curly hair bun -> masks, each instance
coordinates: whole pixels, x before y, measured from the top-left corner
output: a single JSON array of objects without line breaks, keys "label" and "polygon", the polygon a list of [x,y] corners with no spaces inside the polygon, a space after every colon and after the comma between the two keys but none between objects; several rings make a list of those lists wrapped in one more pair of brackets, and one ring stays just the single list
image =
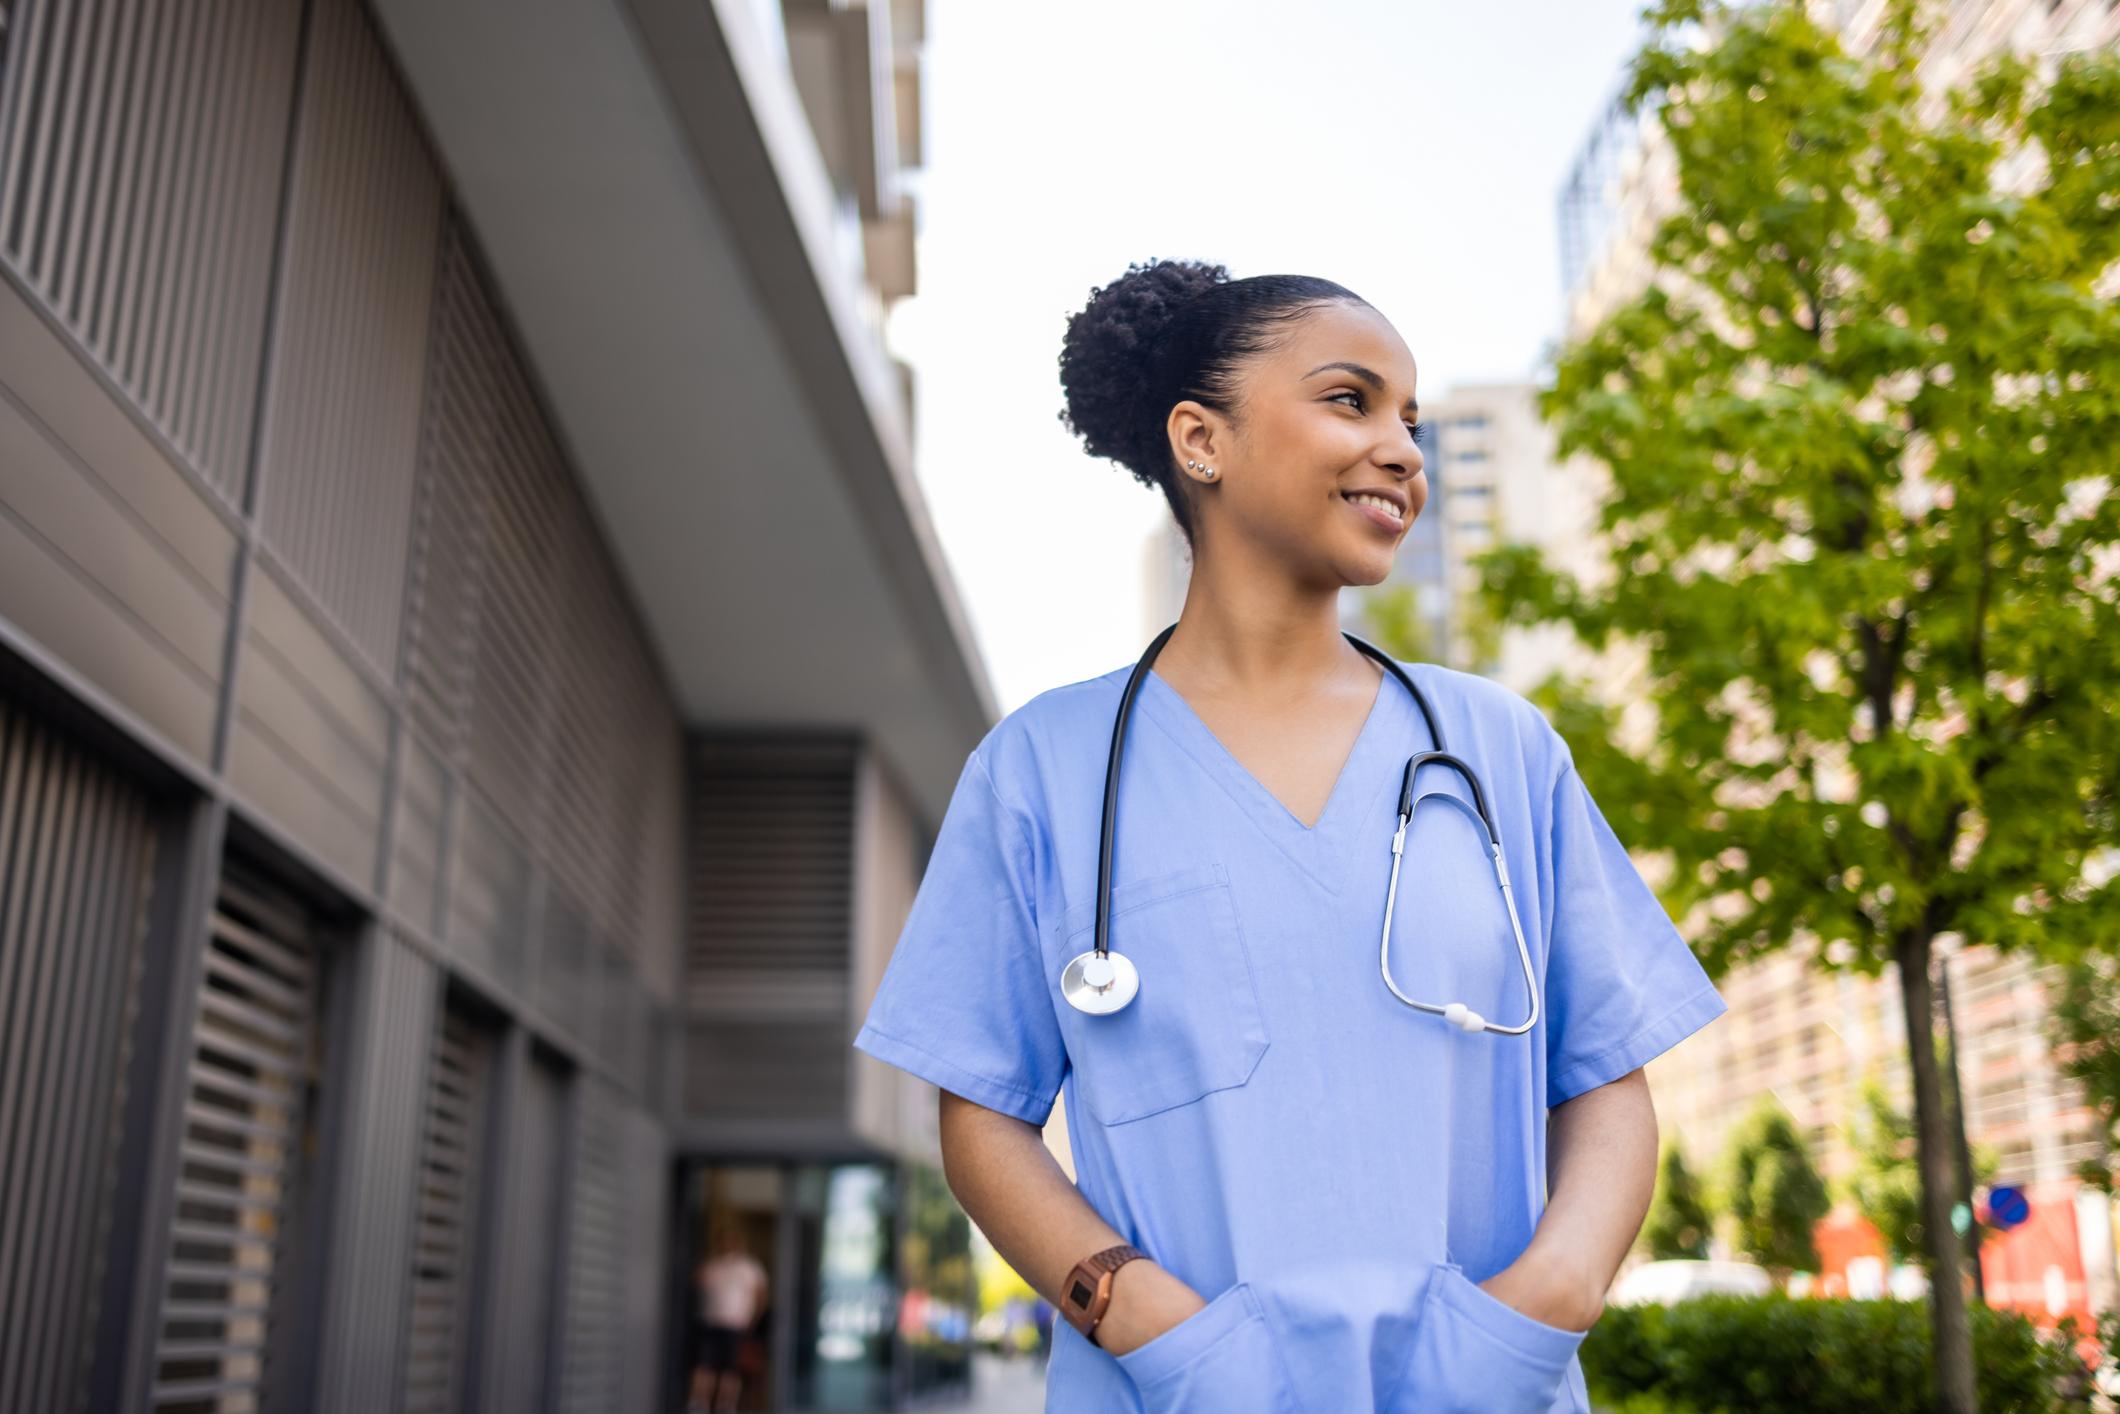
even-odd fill
[{"label": "curly hair bun", "polygon": [[1059,419],[1082,440],[1089,454],[1117,461],[1148,486],[1161,485],[1154,469],[1167,459],[1160,417],[1149,417],[1143,401],[1150,392],[1152,361],[1160,343],[1185,305],[1204,290],[1230,281],[1229,271],[1218,263],[1152,260],[1133,264],[1113,283],[1093,289],[1086,306],[1069,319],[1059,360],[1066,405]]}]

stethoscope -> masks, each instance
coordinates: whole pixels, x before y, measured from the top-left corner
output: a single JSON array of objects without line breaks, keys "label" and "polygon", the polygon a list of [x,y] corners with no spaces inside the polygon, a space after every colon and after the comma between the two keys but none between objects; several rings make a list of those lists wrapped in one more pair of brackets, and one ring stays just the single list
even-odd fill
[{"label": "stethoscope", "polygon": [[[1468,1033],[1487,1031],[1511,1035],[1525,1034],[1536,1024],[1540,1013],[1540,994],[1514,900],[1499,834],[1493,823],[1477,775],[1469,764],[1448,752],[1430,703],[1417,685],[1387,654],[1351,633],[1342,632],[1350,643],[1386,668],[1413,695],[1436,747],[1408,759],[1402,778],[1380,946],[1380,972],[1393,997],[1410,1008],[1440,1016]],[[1495,875],[1508,915],[1529,998],[1528,1016],[1516,1026],[1492,1023],[1460,1001],[1440,1005],[1408,997],[1395,983],[1389,965],[1391,923],[1407,829],[1418,803],[1431,798],[1445,800],[1471,817],[1486,834]],[[1130,1004],[1139,991],[1139,973],[1130,958],[1110,950],[1111,875],[1121,757],[1129,711],[1150,665],[1177,626],[1174,622],[1151,642],[1132,671],[1116,713],[1105,780],[1099,851],[1094,947],[1067,962],[1060,983],[1067,1002],[1087,1014],[1110,1014]],[[1414,795],[1416,770],[1430,762],[1454,769],[1470,787],[1473,805],[1446,791],[1430,790]]]}]

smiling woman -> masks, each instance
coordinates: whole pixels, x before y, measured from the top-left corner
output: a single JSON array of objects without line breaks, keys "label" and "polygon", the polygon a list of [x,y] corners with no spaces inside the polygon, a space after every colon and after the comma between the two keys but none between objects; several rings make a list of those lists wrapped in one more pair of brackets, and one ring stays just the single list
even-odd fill
[{"label": "smiling woman", "polygon": [[[941,1148],[950,1189],[1000,1253],[1061,1311],[1047,1378],[1047,1411],[1587,1410],[1576,1349],[1647,1209],[1657,1146],[1642,1064],[1713,1018],[1723,1005],[1577,777],[1566,745],[1534,706],[1505,687],[1430,663],[1401,663],[1339,631],[1339,591],[1382,580],[1427,499],[1413,355],[1387,318],[1340,284],[1301,275],[1231,280],[1221,266],[1151,261],[1096,291],[1069,323],[1060,359],[1069,428],[1167,499],[1195,557],[1181,616],[1136,663],[1037,695],[994,727],[965,764],[906,925],[854,1045],[939,1087]],[[1064,1089],[1076,1182],[1060,1172],[1037,1133]],[[1405,801],[1441,795],[1464,809],[1414,812]]]},{"label": "smiling woman", "polygon": [[[1096,293],[1069,325],[1059,362],[1068,402],[1060,417],[1093,455],[1114,459],[1146,484],[1161,488],[1195,555],[1218,519],[1234,518],[1241,541],[1256,524],[1313,540],[1316,556],[1344,564],[1343,583],[1373,583],[1388,572],[1398,539],[1427,501],[1412,355],[1389,322],[1345,286],[1310,276],[1266,276],[1232,282],[1223,267],[1194,262],[1150,262]],[[1371,525],[1384,534],[1333,547],[1328,526]],[[1238,466],[1272,466],[1274,475],[1237,476]],[[1350,523],[1340,502],[1359,513]],[[1186,458],[1182,475],[1172,450]]]}]

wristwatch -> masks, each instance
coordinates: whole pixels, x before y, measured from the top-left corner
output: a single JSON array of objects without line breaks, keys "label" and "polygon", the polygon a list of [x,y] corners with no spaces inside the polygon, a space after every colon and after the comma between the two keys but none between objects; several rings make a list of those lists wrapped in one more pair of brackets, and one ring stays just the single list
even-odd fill
[{"label": "wristwatch", "polygon": [[1095,1345],[1095,1332],[1109,1305],[1115,1271],[1128,1261],[1148,1255],[1131,1245],[1123,1243],[1098,1252],[1077,1263],[1062,1285],[1060,1310],[1069,1322]]}]

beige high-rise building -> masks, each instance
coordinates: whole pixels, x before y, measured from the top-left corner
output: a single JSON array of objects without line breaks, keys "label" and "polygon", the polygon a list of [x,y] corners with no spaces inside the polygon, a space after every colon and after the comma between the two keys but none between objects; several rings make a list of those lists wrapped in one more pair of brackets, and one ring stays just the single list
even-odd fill
[{"label": "beige high-rise building", "polygon": [[[1959,1066],[1971,1142],[1995,1161],[1995,1179],[2027,1189],[2034,1220],[1988,1247],[1988,1298],[2039,1312],[2100,1309],[2115,1303],[2113,1215],[2103,1195],[2081,1188],[2075,1166],[2101,1153],[2098,1124],[2078,1088],[2059,1074],[2046,1036],[2054,971],[1974,942],[1944,956],[1960,1047]],[[1909,1103],[1905,1029],[1895,973],[1828,972],[1792,951],[1737,969],[1720,980],[1730,1014],[1652,1063],[1651,1074],[1664,1133],[1675,1136],[1697,1170],[1720,1162],[1730,1130],[1760,1096],[1771,1095],[1790,1111],[1825,1174],[1843,1179],[1854,1165],[1846,1127],[1858,1114],[1863,1081],[1873,1074],[1902,1108]],[[1597,120],[1563,189],[1560,214],[1567,293],[1563,324],[1568,338],[1580,338],[1651,279],[1647,243],[1678,200],[1674,154],[1652,115],[1636,121],[1614,105]],[[2049,69],[2064,52],[2114,44],[2120,37],[2120,8],[2106,0],[1963,0],[1947,6],[1918,70],[1932,93],[1964,79],[1981,60],[2008,47],[2039,58]],[[1868,1239],[1843,1205],[1821,1237],[1831,1290],[1864,1289],[1856,1274]],[[1865,54],[1875,43],[1884,0],[1820,0],[1813,12],[1841,26],[1850,50]],[[1570,465],[1557,479],[1584,492],[1572,505],[1595,504],[1603,480],[1600,467]],[[1595,559],[1595,527],[1587,517],[1548,532]],[[1610,664],[1601,686],[1618,701],[1638,660]]]},{"label": "beige high-rise building", "polygon": [[1488,654],[1480,652],[1475,627],[1479,573],[1472,559],[1504,542],[1537,544],[1550,562],[1587,577],[1599,573],[1593,544],[1582,529],[1592,523],[1596,507],[1580,469],[1555,463],[1553,430],[1540,419],[1536,406],[1537,385],[1527,380],[1458,385],[1423,409],[1432,433],[1425,445],[1430,497],[1386,585],[1412,584],[1423,626],[1441,662],[1496,678],[1523,692],[1559,666],[1583,672],[1592,662],[1563,627],[1506,628]]},{"label": "beige high-rise building", "polygon": [[[1652,113],[1634,117],[1622,112],[1616,98],[1594,124],[1563,187],[1560,216],[1566,302],[1564,329],[1571,339],[1586,332],[1648,282],[1647,248],[1656,228],[1677,204],[1677,169],[1670,145]],[[1938,19],[1918,70],[1925,87],[1936,97],[1967,78],[1982,60],[2008,49],[2035,60],[2048,73],[2066,53],[2113,46],[2120,38],[2120,5],[2103,0],[1933,0],[1930,13]],[[1852,54],[1867,55],[1877,42],[1886,0],[1810,0],[1814,17],[1840,26],[1845,46]]]}]

